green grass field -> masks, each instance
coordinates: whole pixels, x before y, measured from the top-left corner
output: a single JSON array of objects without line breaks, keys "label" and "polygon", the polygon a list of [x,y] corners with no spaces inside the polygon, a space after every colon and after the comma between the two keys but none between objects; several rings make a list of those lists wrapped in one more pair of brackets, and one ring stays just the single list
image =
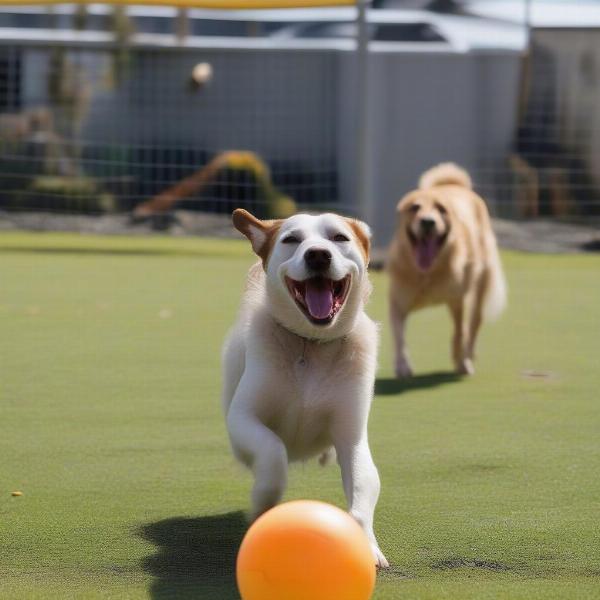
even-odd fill
[{"label": "green grass field", "polygon": [[[251,478],[231,459],[219,402],[221,341],[237,310],[244,274],[252,259],[247,243],[198,239],[84,237],[75,235],[4,233],[0,239],[0,598],[197,598],[203,600],[238,599],[233,576],[234,556],[246,526],[243,511],[248,508]],[[379,576],[375,599],[600,598],[600,256],[543,256],[506,253],[504,259],[511,290],[509,309],[500,322],[483,328],[476,377],[459,381],[449,374],[449,321],[443,309],[423,312],[410,322],[409,342],[417,377],[403,385],[392,379],[390,335],[386,326],[386,275],[373,273],[375,292],[368,311],[383,324],[379,375],[370,424],[371,444],[384,486],[375,520],[380,542],[394,568]],[[315,497],[344,506],[338,469],[306,464],[292,468],[287,498]]]}]

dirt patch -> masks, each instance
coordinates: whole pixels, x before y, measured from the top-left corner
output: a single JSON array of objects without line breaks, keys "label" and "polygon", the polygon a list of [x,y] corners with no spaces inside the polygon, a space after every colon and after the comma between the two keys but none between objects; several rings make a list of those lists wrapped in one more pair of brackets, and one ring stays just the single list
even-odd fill
[{"label": "dirt patch", "polygon": [[449,570],[463,568],[475,568],[498,572],[510,571],[511,567],[495,561],[491,561],[480,559],[471,559],[456,557],[445,559],[431,565],[433,569],[440,570]]},{"label": "dirt patch", "polygon": [[583,251],[590,252],[600,252],[600,237],[593,239],[588,242],[583,243],[581,247]]},{"label": "dirt patch", "polygon": [[550,219],[540,219],[525,221],[512,221],[500,219],[494,219],[493,224],[500,246],[504,248],[529,252],[550,253],[574,253],[594,251],[597,245],[600,250],[599,222],[591,218],[585,223],[565,223]]},{"label": "dirt patch", "polygon": [[394,565],[389,565],[391,566],[387,569],[382,570],[378,572],[378,577],[398,579],[413,579],[414,575],[402,570],[398,567]]},{"label": "dirt patch", "polygon": [[[102,234],[148,235],[158,233],[177,236],[195,236],[240,237],[232,226],[230,214],[216,214],[185,210],[178,210],[154,217],[136,218],[129,214],[116,214],[94,215],[33,212],[10,212],[0,210],[0,230],[67,231]],[[584,223],[564,223],[549,219],[539,219],[527,221],[512,221],[494,218],[493,224],[500,246],[504,248],[529,252],[552,253],[600,252],[600,220],[589,219]],[[383,267],[386,252],[384,240],[375,239],[371,266],[376,269]]]},{"label": "dirt patch", "polygon": [[191,211],[180,211],[144,218],[135,218],[129,214],[83,215],[32,212],[24,213],[0,211],[0,231],[22,230],[31,231],[57,231],[112,235],[125,235],[142,236],[159,234],[173,236],[201,236],[237,238],[242,236],[232,227],[230,215],[222,214],[203,213]]},{"label": "dirt patch", "polygon": [[543,381],[548,380],[558,380],[558,374],[554,372],[550,371],[538,370],[525,370],[521,372],[521,376],[526,379]]}]

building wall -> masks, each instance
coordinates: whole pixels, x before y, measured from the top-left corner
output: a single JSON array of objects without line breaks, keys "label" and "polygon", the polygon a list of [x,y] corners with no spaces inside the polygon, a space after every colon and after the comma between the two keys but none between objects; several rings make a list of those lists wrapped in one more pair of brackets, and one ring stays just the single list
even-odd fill
[{"label": "building wall", "polygon": [[[378,245],[387,244],[396,225],[395,206],[404,194],[415,187],[420,174],[429,167],[443,161],[454,161],[469,169],[475,179],[478,189],[487,199],[492,211],[503,213],[501,174],[506,173],[508,156],[514,141],[520,70],[520,58],[517,54],[405,53],[374,52],[370,57],[369,68],[370,93],[368,100],[369,137],[368,141],[369,173],[369,208],[367,219],[373,227]],[[340,155],[350,159],[353,138],[356,134],[353,119],[353,110],[345,110],[340,128]],[[349,98],[356,83],[352,76],[351,57],[347,55],[341,97]],[[343,197],[355,201],[355,179],[347,178],[340,187]]]},{"label": "building wall", "polygon": [[[136,47],[120,58],[114,50],[79,48],[66,50],[69,71],[66,104],[54,107],[60,133],[86,146],[110,147],[115,159],[101,172],[141,180],[157,177],[156,185],[136,190],[136,202],[201,166],[200,162],[224,149],[252,150],[282,169],[278,176],[286,192],[308,204],[316,197],[320,206],[349,214],[359,214],[357,183],[358,104],[365,90],[357,89],[356,54],[351,47],[311,49],[257,48],[251,44],[238,47],[164,48]],[[469,169],[493,210],[503,213],[503,190],[507,159],[514,141],[521,58],[517,52],[482,53],[429,51],[384,51],[374,48],[369,57],[369,84],[366,93],[368,111],[366,147],[368,203],[365,218],[372,224],[378,246],[388,243],[395,224],[395,206],[399,198],[414,186],[421,172],[439,161],[454,160]],[[52,104],[47,78],[57,57],[49,47],[25,48],[22,72],[24,107]],[[190,88],[190,73],[197,62],[209,62],[213,68],[213,78],[204,89]],[[115,149],[133,147],[144,149],[123,160]],[[188,147],[198,151],[184,159],[175,150]],[[98,174],[98,159],[85,165],[87,171]],[[151,171],[152,162],[164,163]]]}]

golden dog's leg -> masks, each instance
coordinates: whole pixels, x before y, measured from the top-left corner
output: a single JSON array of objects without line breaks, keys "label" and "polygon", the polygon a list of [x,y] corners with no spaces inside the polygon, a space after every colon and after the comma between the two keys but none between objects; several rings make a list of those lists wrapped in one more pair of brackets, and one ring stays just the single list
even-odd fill
[{"label": "golden dog's leg", "polygon": [[407,314],[404,310],[399,309],[392,299],[389,304],[390,308],[390,319],[395,342],[395,373],[398,378],[409,377],[413,374],[406,347],[405,333]]},{"label": "golden dog's leg", "polygon": [[452,354],[456,370],[460,374],[468,375],[473,374],[474,370],[472,360],[467,357],[465,349],[465,302],[462,300],[454,304],[450,304],[449,307],[454,323],[454,332],[452,344]]},{"label": "golden dog's leg", "polygon": [[467,346],[465,358],[471,362],[471,367],[473,373],[474,371],[473,362],[475,358],[475,351],[476,341],[483,317],[483,304],[486,291],[489,284],[489,273],[486,271],[481,277],[477,284],[476,293],[469,325],[469,330]]}]

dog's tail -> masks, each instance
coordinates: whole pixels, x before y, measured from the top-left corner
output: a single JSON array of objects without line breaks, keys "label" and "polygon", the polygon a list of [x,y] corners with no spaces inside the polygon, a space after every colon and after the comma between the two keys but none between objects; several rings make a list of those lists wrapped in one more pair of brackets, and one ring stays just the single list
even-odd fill
[{"label": "dog's tail", "polygon": [[507,286],[496,241],[494,235],[490,234],[487,244],[488,259],[487,276],[487,284],[484,292],[483,303],[483,318],[489,321],[492,321],[498,318],[505,308],[507,303]]},{"label": "dog's tail", "polygon": [[442,163],[428,170],[422,174],[419,180],[419,189],[427,189],[443,185],[455,185],[469,189],[473,187],[471,178],[467,172],[456,164],[448,162],[449,163]]}]

